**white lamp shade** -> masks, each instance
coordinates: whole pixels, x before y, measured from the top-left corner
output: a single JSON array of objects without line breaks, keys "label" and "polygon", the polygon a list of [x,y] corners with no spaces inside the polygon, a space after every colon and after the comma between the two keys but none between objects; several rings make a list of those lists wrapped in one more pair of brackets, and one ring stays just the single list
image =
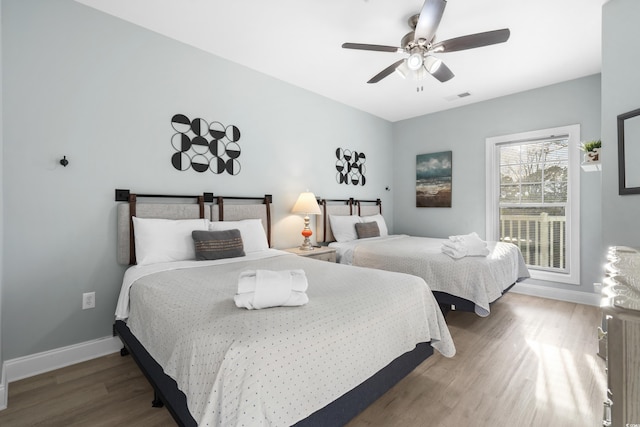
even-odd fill
[{"label": "white lamp shade", "polygon": [[312,192],[302,192],[293,207],[292,212],[295,213],[309,215],[317,215],[321,214],[321,212],[315,196]]},{"label": "white lamp shade", "polygon": [[395,70],[401,77],[406,79],[408,74],[411,72],[408,67],[406,63],[408,61],[404,60],[398,67],[397,66]]},{"label": "white lamp shade", "polygon": [[[428,64],[426,62],[415,69],[412,69],[408,64],[409,58],[401,63],[395,70],[399,75],[406,79],[406,78],[410,77],[417,81],[425,79],[429,74],[427,68]],[[434,58],[429,56],[427,59],[432,58],[429,64],[433,64]],[[440,66],[441,61],[434,67],[434,71]]]},{"label": "white lamp shade", "polygon": [[439,59],[432,56],[427,56],[427,57],[424,64],[429,73],[435,73],[439,68],[442,63],[443,62]]}]

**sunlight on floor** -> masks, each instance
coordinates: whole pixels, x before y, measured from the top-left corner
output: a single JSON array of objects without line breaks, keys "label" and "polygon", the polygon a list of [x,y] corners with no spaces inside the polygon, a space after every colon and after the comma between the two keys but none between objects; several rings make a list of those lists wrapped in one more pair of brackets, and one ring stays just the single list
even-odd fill
[{"label": "sunlight on floor", "polygon": [[535,395],[538,407],[553,411],[557,417],[561,417],[565,414],[580,414],[581,420],[585,426],[592,424],[594,419],[598,419],[600,408],[594,408],[589,398],[592,389],[605,390],[605,379],[600,365],[596,355],[584,354],[580,357],[563,348],[530,340],[525,340],[538,358],[538,364]]}]

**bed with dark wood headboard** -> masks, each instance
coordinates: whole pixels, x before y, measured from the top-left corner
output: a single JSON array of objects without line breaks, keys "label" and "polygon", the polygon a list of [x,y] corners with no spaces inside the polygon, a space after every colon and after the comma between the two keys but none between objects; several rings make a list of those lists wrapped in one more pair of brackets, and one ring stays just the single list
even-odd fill
[{"label": "bed with dark wood headboard", "polygon": [[[490,304],[496,300],[518,281],[530,276],[518,246],[500,242],[486,242],[490,252],[487,257],[468,257],[454,259],[442,253],[441,249],[444,239],[389,234],[382,212],[382,203],[380,199],[370,200],[348,199],[320,199],[321,213],[317,218],[317,241],[336,248],[338,261],[345,264],[405,273],[416,275],[426,280],[444,313],[451,309],[473,312],[483,317],[490,313]],[[364,238],[359,238],[359,230],[354,229],[375,223],[373,234],[364,234]]]},{"label": "bed with dark wood headboard", "polygon": [[[154,388],[154,406],[165,405],[180,426],[255,424],[315,426],[344,425],[433,353],[434,348],[446,356],[452,356],[456,351],[436,300],[420,278],[314,260],[270,248],[270,243],[254,249],[256,243],[271,233],[270,196],[255,198],[237,197],[136,195],[118,189],[118,258],[121,263],[144,262],[130,267],[125,275],[116,313],[115,331],[124,343],[123,354],[130,353]],[[188,259],[148,263],[148,242],[134,232],[144,223],[140,218],[159,219],[163,227],[211,221],[222,228],[239,226],[246,253],[229,258],[201,261]],[[234,303],[238,274],[248,270],[302,270],[308,281],[309,303],[298,307],[275,307],[257,310],[238,308]],[[255,226],[258,217],[265,235],[259,239],[245,233],[245,221]],[[398,282],[407,286],[397,290]]]}]

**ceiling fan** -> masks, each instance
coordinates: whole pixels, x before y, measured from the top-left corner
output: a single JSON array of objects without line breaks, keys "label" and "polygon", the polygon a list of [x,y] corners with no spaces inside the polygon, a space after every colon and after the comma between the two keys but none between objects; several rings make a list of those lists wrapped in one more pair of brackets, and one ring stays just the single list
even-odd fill
[{"label": "ceiling fan", "polygon": [[453,72],[438,58],[431,54],[436,53],[444,53],[470,49],[505,42],[510,38],[510,29],[503,29],[473,34],[454,38],[439,42],[435,42],[435,34],[443,15],[447,0],[426,0],[420,13],[410,17],[408,23],[412,30],[401,39],[401,47],[368,44],[350,43],[343,43],[342,48],[386,52],[403,52],[410,55],[392,64],[370,79],[367,83],[376,83],[397,70],[404,78],[412,74],[416,80],[423,80],[429,73],[441,82],[445,82],[454,77]]}]

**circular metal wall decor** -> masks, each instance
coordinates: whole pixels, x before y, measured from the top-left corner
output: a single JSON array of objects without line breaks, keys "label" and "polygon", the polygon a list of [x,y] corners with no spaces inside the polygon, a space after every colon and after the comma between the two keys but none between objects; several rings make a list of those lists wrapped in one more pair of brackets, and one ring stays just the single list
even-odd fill
[{"label": "circular metal wall decor", "polygon": [[364,153],[341,148],[337,148],[335,153],[337,160],[334,167],[337,169],[336,179],[339,184],[352,185],[359,185],[364,186],[366,183],[366,179],[365,175],[366,171],[366,156]]},{"label": "circular metal wall decor", "polygon": [[238,143],[241,136],[240,130],[234,125],[225,125],[216,121],[208,122],[201,118],[189,119],[185,114],[177,114],[172,117],[171,122],[172,127],[176,132],[171,139],[171,145],[175,151],[171,158],[171,163],[176,170],[183,171],[191,169],[197,172],[202,173],[208,170],[215,174],[227,173],[231,175],[239,175],[241,168],[239,160],[241,149]]}]

